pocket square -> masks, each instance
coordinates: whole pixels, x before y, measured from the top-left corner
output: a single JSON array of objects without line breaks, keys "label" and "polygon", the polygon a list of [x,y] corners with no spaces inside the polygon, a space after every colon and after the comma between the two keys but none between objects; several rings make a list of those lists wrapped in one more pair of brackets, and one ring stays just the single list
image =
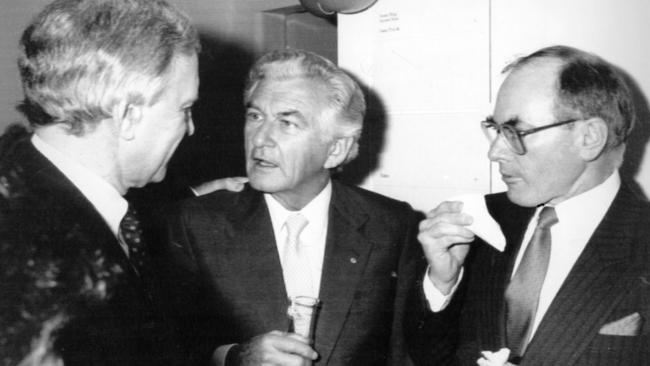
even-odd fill
[{"label": "pocket square", "polygon": [[599,334],[603,335],[618,336],[639,336],[642,328],[644,320],[638,312],[634,313],[617,320],[606,324],[599,330]]}]

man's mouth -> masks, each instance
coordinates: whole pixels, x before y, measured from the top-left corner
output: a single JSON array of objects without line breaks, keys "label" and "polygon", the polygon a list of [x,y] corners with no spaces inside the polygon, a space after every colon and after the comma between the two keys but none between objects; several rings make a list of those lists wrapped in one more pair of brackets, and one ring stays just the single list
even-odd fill
[{"label": "man's mouth", "polygon": [[253,157],[252,160],[255,166],[263,168],[274,168],[278,165],[268,160],[257,157]]},{"label": "man's mouth", "polygon": [[500,172],[503,181],[507,184],[516,182],[520,180],[521,179],[517,176],[509,173],[504,172]]}]

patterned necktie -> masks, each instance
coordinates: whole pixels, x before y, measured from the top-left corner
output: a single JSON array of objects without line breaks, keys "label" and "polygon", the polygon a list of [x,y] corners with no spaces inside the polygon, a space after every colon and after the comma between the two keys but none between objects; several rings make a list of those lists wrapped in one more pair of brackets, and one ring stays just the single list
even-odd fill
[{"label": "patterned necktie", "polygon": [[300,234],[308,223],[308,219],[298,213],[288,217],[285,223],[287,234],[284,250],[283,261],[283,273],[288,295],[292,297],[299,296],[313,296],[313,292],[311,274],[309,267],[308,259],[304,250],[301,250],[300,241]]},{"label": "patterned necktie", "polygon": [[127,212],[120,223],[118,235],[123,244],[124,244],[128,247],[129,260],[132,266],[141,277],[145,273],[147,266],[147,260],[148,260],[145,241],[143,239],[143,233],[139,219],[133,206],[129,205]]},{"label": "patterned necktie", "polygon": [[534,233],[523,255],[515,274],[512,278],[505,293],[507,310],[506,325],[506,332],[507,345],[513,356],[523,356],[532,332],[533,324],[539,301],[539,294],[545,278],[551,251],[551,236],[550,227],[558,222],[554,208],[546,206],[540,211],[537,225]]}]

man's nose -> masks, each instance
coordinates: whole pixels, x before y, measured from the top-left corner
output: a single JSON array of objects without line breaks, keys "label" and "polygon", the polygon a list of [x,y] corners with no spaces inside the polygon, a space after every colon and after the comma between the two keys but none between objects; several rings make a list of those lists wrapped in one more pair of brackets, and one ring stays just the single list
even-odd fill
[{"label": "man's nose", "polygon": [[259,147],[271,144],[273,140],[272,137],[272,121],[265,121],[256,126],[255,126],[252,132],[253,133],[252,140],[254,146]]},{"label": "man's nose", "polygon": [[505,159],[511,152],[502,134],[498,134],[494,140],[490,142],[490,146],[488,152],[488,159],[493,162]]}]

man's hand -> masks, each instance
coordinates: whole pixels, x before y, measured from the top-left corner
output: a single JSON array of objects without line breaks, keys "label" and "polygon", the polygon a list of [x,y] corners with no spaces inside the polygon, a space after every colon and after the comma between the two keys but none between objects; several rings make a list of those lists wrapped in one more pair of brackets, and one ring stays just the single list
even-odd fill
[{"label": "man's hand", "polygon": [[219,190],[226,190],[234,192],[238,192],[242,190],[244,186],[248,181],[248,177],[231,177],[225,178],[218,179],[204,183],[196,187],[192,188],[196,195],[200,196]]},{"label": "man's hand", "polygon": [[[316,352],[311,348],[307,339],[297,334],[277,331],[274,331],[255,337],[248,342],[240,345],[229,352],[237,352],[234,358],[236,360],[235,364],[239,366],[279,366],[283,365],[292,366],[296,366],[311,365],[311,361],[315,360],[318,356]],[[229,361],[231,357],[229,353],[228,357]]]},{"label": "man's hand", "polygon": [[422,246],[425,256],[430,267],[428,276],[436,288],[444,294],[448,294],[456,283],[461,269],[469,249],[469,245],[457,245],[459,244],[468,243],[474,240],[474,233],[465,227],[473,222],[471,216],[461,213],[463,203],[456,201],[451,202],[445,201],[426,215],[426,219],[420,223],[418,239]]}]

